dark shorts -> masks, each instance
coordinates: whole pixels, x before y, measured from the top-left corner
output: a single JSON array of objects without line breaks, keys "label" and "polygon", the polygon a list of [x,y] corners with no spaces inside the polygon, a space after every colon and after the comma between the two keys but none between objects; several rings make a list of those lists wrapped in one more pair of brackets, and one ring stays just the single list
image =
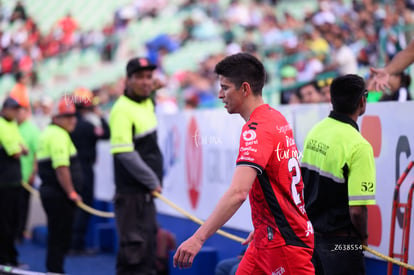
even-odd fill
[{"label": "dark shorts", "polygon": [[361,275],[365,274],[365,265],[362,244],[358,237],[326,236],[315,234],[315,247],[313,259],[315,270],[317,275]]}]

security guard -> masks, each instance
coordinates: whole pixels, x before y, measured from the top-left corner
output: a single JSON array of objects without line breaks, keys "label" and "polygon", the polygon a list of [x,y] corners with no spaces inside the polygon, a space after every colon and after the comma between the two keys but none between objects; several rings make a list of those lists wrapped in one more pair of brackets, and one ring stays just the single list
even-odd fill
[{"label": "security guard", "polygon": [[153,72],[156,67],[145,58],[133,58],[127,64],[126,68],[127,74],[125,92],[116,102],[112,108],[109,121],[111,136],[111,150],[114,160],[116,192],[114,200],[116,221],[119,239],[119,245],[116,268],[118,275],[125,274],[155,274],[156,244],[156,233],[157,229],[156,216],[156,211],[151,192],[155,190],[161,193],[162,167],[163,160],[157,141],[157,122],[154,110],[154,103],[150,96],[154,86]]},{"label": "security guard", "polygon": [[0,222],[0,264],[18,266],[18,254],[14,242],[17,236],[19,221],[19,201],[21,189],[21,181],[22,179],[20,159],[21,156],[27,154],[27,149],[25,148],[23,139],[19,133],[18,127],[15,120],[18,114],[19,108],[21,107],[15,99],[8,97],[3,103],[0,118],[0,211],[1,215]]},{"label": "security guard", "polygon": [[331,99],[333,110],[329,116],[315,126],[309,133],[305,141],[302,164],[302,173],[305,186],[304,193],[306,211],[315,229],[315,246],[314,259],[316,274],[365,274],[365,267],[362,250],[362,245],[367,243],[367,205],[375,204],[376,178],[374,157],[372,146],[361,136],[357,123],[357,118],[365,113],[367,92],[364,81],[360,76],[350,74],[336,78],[331,85]]},{"label": "security guard", "polygon": [[[108,123],[100,114],[98,107],[94,103],[93,93],[87,89],[83,88],[77,88],[72,95],[77,112],[77,122],[74,131],[70,133],[71,138],[77,150],[82,169],[83,181],[83,186],[81,196],[84,203],[88,205],[93,205],[94,195],[94,165],[96,161],[97,153],[96,147],[99,140],[109,139],[110,136]],[[70,255],[92,255],[94,251],[85,247],[85,238],[88,228],[90,214],[83,210],[78,208],[76,212],[73,226],[71,248]]]},{"label": "security guard", "polygon": [[42,182],[40,189],[40,193],[42,204],[47,216],[48,237],[46,263],[47,271],[55,273],[64,273],[64,258],[70,247],[71,241],[71,235],[76,205],[74,204],[82,199],[78,194],[81,190],[82,180],[81,168],[76,156],[76,149],[70,138],[69,133],[75,128],[76,122],[76,110],[73,103],[69,97],[63,97],[58,103],[52,115],[52,122],[45,130],[41,136],[39,141],[38,156],[38,165],[39,175]]}]

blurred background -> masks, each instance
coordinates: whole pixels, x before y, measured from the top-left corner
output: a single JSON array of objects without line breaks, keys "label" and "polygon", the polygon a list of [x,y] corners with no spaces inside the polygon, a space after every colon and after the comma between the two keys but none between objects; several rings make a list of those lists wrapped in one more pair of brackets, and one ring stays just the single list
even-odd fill
[{"label": "blurred background", "polygon": [[[147,56],[158,65],[157,76],[166,85],[158,94],[158,102],[161,110],[168,112],[184,108],[213,108],[221,105],[216,98],[217,88],[216,76],[211,72],[216,62],[226,55],[241,51],[253,53],[265,63],[268,75],[267,84],[264,91],[266,101],[273,105],[330,101],[323,92],[313,100],[301,95],[296,89],[303,83],[315,80],[321,92],[328,85],[334,76],[347,72],[357,73],[369,80],[369,66],[382,66],[409,42],[414,29],[413,21],[414,1],[407,0],[385,1],[363,0],[356,1],[342,0],[335,1],[269,0],[246,1],[242,0],[169,0],[155,0],[151,1],[129,0],[110,1],[50,0],[26,1],[2,0],[0,7],[0,99],[21,82],[28,90],[35,114],[45,112],[42,107],[55,99],[80,87],[92,90],[103,109],[108,110],[113,102],[123,91],[123,82],[126,61],[133,56]],[[382,93],[373,93],[369,101],[379,101],[382,97]],[[345,51],[348,57],[346,62],[338,57],[338,51]]]}]

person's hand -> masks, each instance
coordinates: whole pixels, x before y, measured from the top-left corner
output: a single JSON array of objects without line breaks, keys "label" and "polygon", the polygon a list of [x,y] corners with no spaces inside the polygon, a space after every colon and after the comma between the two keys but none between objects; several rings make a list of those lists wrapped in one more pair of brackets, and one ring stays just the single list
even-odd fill
[{"label": "person's hand", "polygon": [[157,186],[153,191],[152,189],[152,193],[156,192],[160,194],[162,193],[162,187],[161,186]]},{"label": "person's hand", "polygon": [[368,87],[368,90],[382,91],[386,88],[390,88],[388,81],[389,81],[389,73],[383,68],[375,68],[371,67],[370,70],[373,76]]},{"label": "person's hand", "polygon": [[366,238],[362,241],[362,245],[368,246],[368,238]]},{"label": "person's hand", "polygon": [[27,183],[29,184],[27,185],[33,186],[34,184],[35,179],[36,175],[35,173],[32,173],[30,177],[31,178],[29,178]]},{"label": "person's hand", "polygon": [[254,231],[252,231],[244,242],[242,242],[242,245],[246,245],[250,243],[253,239],[254,233]]},{"label": "person's hand", "polygon": [[20,144],[21,150],[21,154],[26,155],[28,155],[29,151],[24,145]]},{"label": "person's hand", "polygon": [[197,238],[194,235],[188,239],[179,246],[173,258],[173,263],[174,267],[185,268],[189,268],[191,267],[193,262],[196,255],[200,250],[202,246],[203,242]]},{"label": "person's hand", "polygon": [[68,196],[70,200],[71,200],[75,203],[80,202],[82,202],[82,198],[81,197],[76,191],[72,191]]}]

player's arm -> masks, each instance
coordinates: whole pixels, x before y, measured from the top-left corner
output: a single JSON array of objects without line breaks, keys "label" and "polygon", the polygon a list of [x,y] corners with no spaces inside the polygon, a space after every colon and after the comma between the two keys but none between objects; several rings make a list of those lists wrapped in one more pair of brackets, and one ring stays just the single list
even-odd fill
[{"label": "player's arm", "polygon": [[246,199],[257,175],[256,169],[248,166],[237,166],[235,170],[231,184],[229,188],[221,198],[212,213],[203,225],[187,240],[180,245],[174,256],[174,266],[178,266],[181,268],[186,268],[191,267],[194,258],[201,248],[204,242],[230,219]]}]

